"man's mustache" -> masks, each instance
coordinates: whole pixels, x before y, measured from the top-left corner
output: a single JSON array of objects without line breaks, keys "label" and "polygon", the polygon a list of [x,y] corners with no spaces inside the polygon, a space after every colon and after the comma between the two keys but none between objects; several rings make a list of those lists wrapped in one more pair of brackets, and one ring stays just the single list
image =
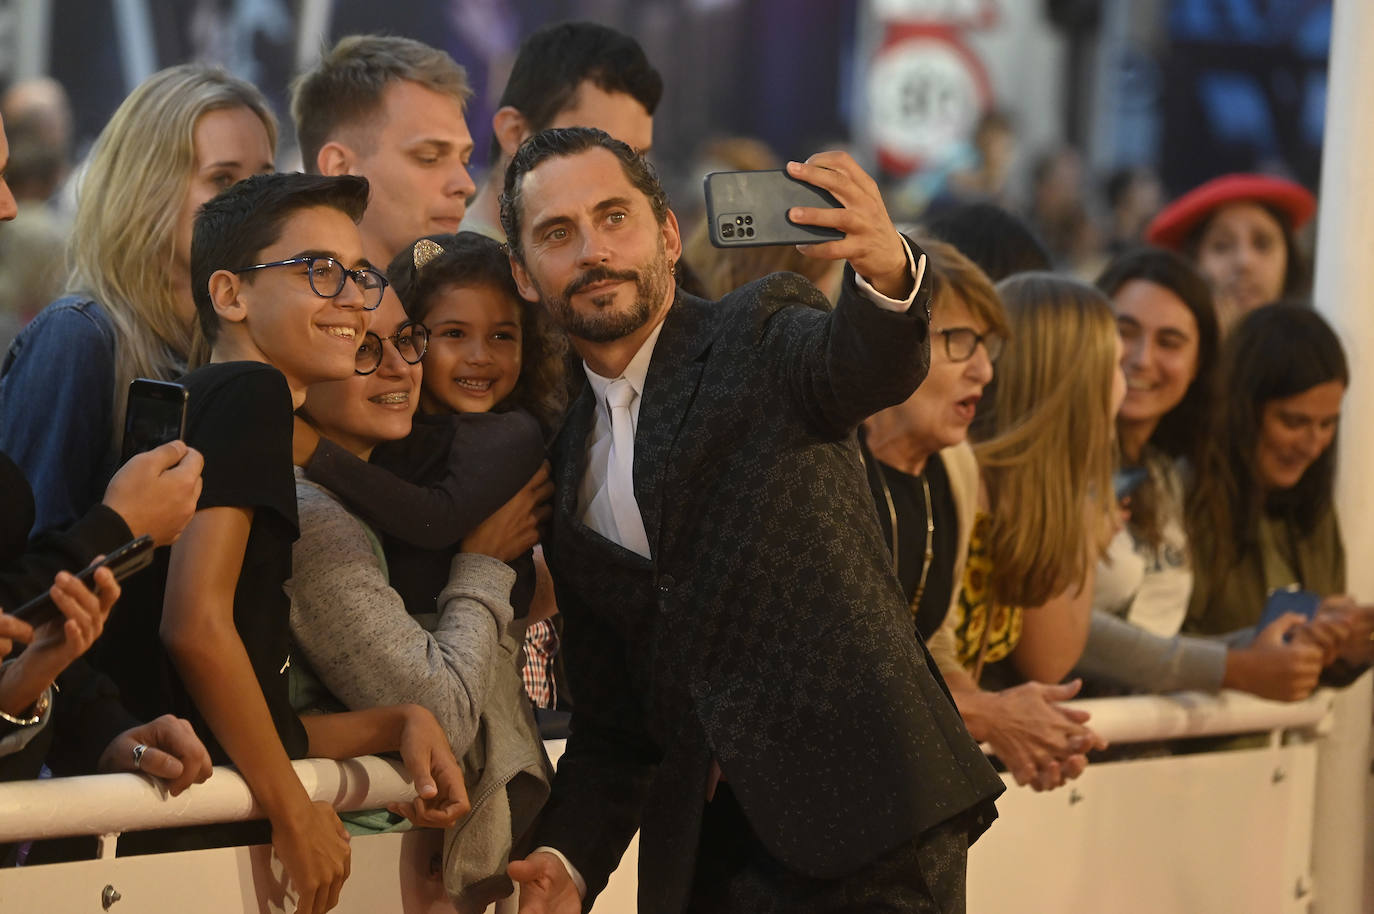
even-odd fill
[{"label": "man's mustache", "polygon": [[603,266],[592,268],[583,273],[565,287],[563,297],[567,299],[591,285],[608,280],[633,282],[637,284],[639,279],[637,272],[633,271],[616,271]]}]

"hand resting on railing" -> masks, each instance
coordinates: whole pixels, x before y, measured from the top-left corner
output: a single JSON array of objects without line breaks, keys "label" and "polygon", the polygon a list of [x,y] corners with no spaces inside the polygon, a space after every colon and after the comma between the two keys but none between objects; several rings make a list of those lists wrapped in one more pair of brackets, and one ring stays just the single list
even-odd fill
[{"label": "hand resting on railing", "polygon": [[1080,679],[1058,685],[1029,682],[1000,691],[958,688],[951,682],[952,694],[971,735],[980,742],[987,743],[1019,785],[1028,785],[1039,791],[1054,789],[1079,776],[1088,765],[1087,752],[1106,748],[1107,743],[1085,725],[1090,715],[1085,711],[1059,704],[1072,698],[1082,685]]}]

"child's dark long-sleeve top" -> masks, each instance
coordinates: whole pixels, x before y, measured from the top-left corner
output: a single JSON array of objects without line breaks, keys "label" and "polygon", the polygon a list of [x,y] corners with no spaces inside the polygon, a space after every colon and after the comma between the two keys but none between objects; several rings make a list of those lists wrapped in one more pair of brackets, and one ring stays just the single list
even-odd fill
[{"label": "child's dark long-sleeve top", "polygon": [[[522,410],[506,412],[415,416],[412,432],[406,439],[380,444],[366,462],[324,438],[304,471],[308,477],[331,491],[382,534],[391,583],[412,614],[434,612],[436,597],[447,584],[452,556],[462,539],[524,487],[546,457],[538,422]],[[512,563],[518,576],[510,599],[518,617],[527,614],[534,588],[533,562],[528,555]]]}]

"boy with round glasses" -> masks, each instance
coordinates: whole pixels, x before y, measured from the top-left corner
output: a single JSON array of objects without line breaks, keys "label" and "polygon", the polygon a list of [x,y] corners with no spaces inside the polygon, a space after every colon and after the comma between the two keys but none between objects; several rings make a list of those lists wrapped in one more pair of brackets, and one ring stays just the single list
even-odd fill
[{"label": "boy with round glasses", "polygon": [[[348,836],[329,803],[312,803],[288,763],[306,756],[337,758],[400,749],[421,796],[405,812],[419,824],[450,824],[468,807],[461,773],[434,716],[415,704],[339,714],[296,717],[288,695],[290,550],[298,531],[292,459],[292,415],[311,383],[348,377],[386,282],[364,257],[356,223],[366,206],[369,186],[364,178],[269,174],[243,181],[204,205],[195,222],[191,257],[192,288],[201,329],[211,345],[211,362],[181,379],[189,395],[185,437],[206,455],[205,485],[195,514],[179,542],[158,561],[166,579],[161,601],[125,615],[116,672],[145,702],[175,707],[190,718],[218,763],[232,762],[247,781],[271,825],[271,840],[298,895],[298,911],[325,911],[335,905],[348,870]],[[268,837],[259,828],[249,831],[219,826],[209,836],[163,835],[160,843],[183,848],[214,843],[259,843]]]}]

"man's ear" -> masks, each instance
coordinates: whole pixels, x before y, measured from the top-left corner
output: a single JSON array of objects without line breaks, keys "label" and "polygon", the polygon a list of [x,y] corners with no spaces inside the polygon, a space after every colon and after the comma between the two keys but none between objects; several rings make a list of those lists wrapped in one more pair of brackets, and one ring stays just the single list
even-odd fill
[{"label": "man's ear", "polygon": [[541,299],[539,292],[522,262],[512,253],[509,258],[513,278],[522,298],[537,305]]},{"label": "man's ear", "polygon": [[218,270],[211,275],[208,284],[211,302],[216,313],[220,320],[230,323],[240,323],[248,317],[240,295],[242,280],[240,276],[227,270]]},{"label": "man's ear", "polygon": [[519,110],[511,106],[504,106],[493,115],[492,122],[493,132],[506,159],[512,157],[520,144],[532,134],[527,119]]},{"label": "man's ear", "polygon": [[665,254],[671,264],[676,264],[682,257],[682,244],[679,224],[673,211],[669,208],[666,212],[665,220],[661,227],[663,233]]},{"label": "man's ear", "polygon": [[353,174],[353,168],[356,157],[350,148],[337,140],[333,140],[323,145],[317,154],[316,165],[320,174],[327,176],[337,176]]}]

